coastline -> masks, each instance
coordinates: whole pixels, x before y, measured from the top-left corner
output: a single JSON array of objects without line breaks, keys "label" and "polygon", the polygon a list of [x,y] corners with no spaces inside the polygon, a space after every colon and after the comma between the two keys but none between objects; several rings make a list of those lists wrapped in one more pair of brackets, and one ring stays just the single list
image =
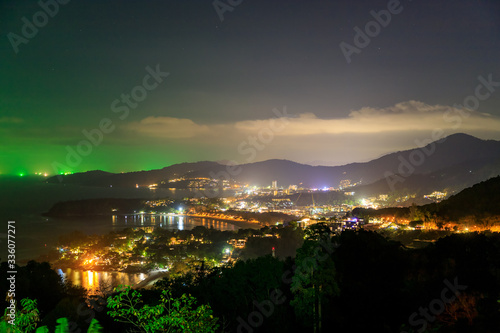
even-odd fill
[{"label": "coastline", "polygon": [[195,214],[180,214],[176,216],[183,216],[191,218],[193,218],[210,219],[224,221],[232,224],[240,228],[245,229],[250,228],[255,229],[259,229],[265,226],[265,225],[260,222],[256,221],[255,222],[246,220],[233,219],[226,217],[223,218],[218,216],[203,215]]},{"label": "coastline", "polygon": [[156,271],[153,271],[149,272],[147,277],[138,283],[131,287],[134,289],[148,288],[153,286],[157,281],[165,277],[169,276],[169,272],[166,270],[160,270]]},{"label": "coastline", "polygon": [[[49,262],[52,268],[57,271],[65,271],[68,269],[84,272],[105,273],[140,274],[145,274],[146,276],[143,280],[132,285],[133,288],[151,288],[155,282],[169,275],[168,271],[158,270],[150,271],[146,269],[123,269],[123,267],[114,266],[82,266],[74,263],[62,262],[54,258],[49,258],[48,255],[42,256],[35,258],[25,260],[24,265],[30,260],[40,261],[45,261]],[[183,217],[192,220],[192,224],[196,225],[200,224],[201,219],[209,220],[209,224],[214,223],[214,228],[217,221],[223,222],[235,226],[235,232],[238,229],[260,229],[265,225],[257,221],[253,221],[238,219],[234,219],[228,216],[224,216],[193,214],[171,214],[154,214],[155,216],[162,215],[177,217]],[[74,219],[78,220],[86,217],[89,221],[93,218],[100,218],[112,216],[113,214],[108,215],[101,215],[75,216],[61,218],[61,217],[54,218],[51,223],[60,223],[58,220],[70,222]],[[149,216],[153,214],[132,214],[135,215],[145,215]],[[115,214],[123,216],[128,214]]]},{"label": "coastline", "polygon": [[100,214],[78,215],[62,215],[50,214],[46,212],[41,214],[41,216],[46,217],[50,217],[56,219],[66,219],[70,220],[75,219],[75,220],[83,218],[99,218],[117,216],[168,216],[183,217],[192,218],[209,219],[222,221],[230,223],[240,228],[251,228],[255,229],[264,227],[266,225],[258,221],[234,219],[227,217],[222,217],[215,215],[185,214],[177,214],[173,213],[163,214],[152,214],[146,213],[142,214],[138,213],[131,213],[109,214]]}]

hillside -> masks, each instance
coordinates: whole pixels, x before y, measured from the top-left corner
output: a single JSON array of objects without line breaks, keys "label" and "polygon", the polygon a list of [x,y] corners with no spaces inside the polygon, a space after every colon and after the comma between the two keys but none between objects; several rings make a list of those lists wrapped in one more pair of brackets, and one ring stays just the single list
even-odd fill
[{"label": "hillside", "polygon": [[[364,185],[355,190],[368,193],[386,193],[393,190],[403,190],[427,192],[450,187],[452,191],[458,191],[466,187],[500,174],[500,141],[483,140],[464,134],[454,134],[438,142],[431,143],[422,149],[418,148],[389,154],[366,163],[354,163],[341,166],[312,166],[285,160],[272,160],[240,165],[232,175],[233,180],[260,186],[268,186],[276,179],[279,187],[287,187],[292,184],[313,188],[338,187],[341,180],[349,179],[351,183],[360,182]],[[47,182],[75,183],[92,186],[105,186],[132,187],[136,185],[158,184],[167,180],[181,177],[190,178],[201,177],[214,178],[227,173],[228,166],[215,162],[201,162],[176,164],[162,169],[115,174],[97,172],[51,177]],[[387,174],[401,175],[402,181],[395,182],[391,187],[385,178]],[[412,165],[409,161],[415,161],[415,156],[424,156],[422,160]]]},{"label": "hillside", "polygon": [[472,218],[476,221],[481,222],[500,220],[500,175],[485,181],[481,182],[458,193],[443,201],[415,207],[412,212],[412,208],[387,208],[375,210],[371,209],[356,208],[352,211],[353,216],[364,217],[370,217],[393,216],[400,218],[408,218],[412,220],[416,219],[435,218],[445,221],[458,221]]},{"label": "hillside", "polygon": [[493,216],[500,216],[500,176],[482,182],[464,190],[457,194],[439,203],[429,204],[421,207],[421,209],[434,213],[443,218],[455,221],[468,216],[474,216],[478,218],[485,218]]},{"label": "hillside", "polygon": [[362,197],[368,197],[383,193],[389,193],[393,191],[403,193],[415,193],[419,195],[429,194],[438,189],[443,190],[451,194],[460,192],[462,190],[480,182],[491,178],[500,175],[500,156],[493,156],[490,158],[486,158],[471,160],[436,171],[424,174],[413,174],[403,179],[404,181],[395,181],[391,189],[390,182],[384,178],[370,184],[357,186],[353,190],[358,195]]}]

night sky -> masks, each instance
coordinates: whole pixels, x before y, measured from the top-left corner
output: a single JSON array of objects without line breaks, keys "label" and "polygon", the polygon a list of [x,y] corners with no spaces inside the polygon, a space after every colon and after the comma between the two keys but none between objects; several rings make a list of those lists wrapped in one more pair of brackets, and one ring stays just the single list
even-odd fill
[{"label": "night sky", "polygon": [[[312,0],[294,1],[234,0],[221,21],[212,1],[71,1],[60,5],[53,17],[39,13],[42,9],[37,1],[3,0],[0,6],[0,174],[98,170],[116,172],[161,168],[175,163],[205,160],[232,160],[243,163],[279,158],[310,164],[334,165],[366,161],[394,151],[416,147],[436,136],[462,132],[486,139],[500,139],[500,2],[496,0],[401,1],[386,27],[372,23],[370,42],[351,54],[349,64],[340,46],[343,42],[355,47],[355,26],[365,32],[365,25],[374,19],[370,11],[381,12],[398,1],[342,1]],[[36,34],[24,26],[35,18],[40,25]],[[125,103],[121,97],[135,92],[140,101]],[[89,142],[83,131],[94,134],[96,145]],[[459,110],[465,100],[473,110]],[[68,151],[74,151],[79,156],[68,159]],[[108,133],[96,134],[100,124]],[[156,79],[149,72],[160,71]]]}]

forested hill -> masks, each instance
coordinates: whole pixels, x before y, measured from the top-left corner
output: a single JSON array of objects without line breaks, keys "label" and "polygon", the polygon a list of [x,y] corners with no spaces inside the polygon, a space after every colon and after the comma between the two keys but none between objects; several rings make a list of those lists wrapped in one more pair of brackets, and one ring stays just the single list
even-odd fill
[{"label": "forested hill", "polygon": [[354,216],[367,217],[389,216],[402,217],[413,219],[422,219],[426,217],[434,216],[447,221],[458,221],[464,218],[473,217],[480,219],[489,218],[500,218],[500,175],[485,181],[484,181],[464,190],[453,196],[439,203],[434,203],[416,207],[416,209],[404,208],[386,208],[377,210],[356,208],[352,213]]},{"label": "forested hill", "polygon": [[435,203],[422,206],[423,209],[436,214],[441,217],[453,220],[458,220],[463,217],[470,216],[483,217],[496,216],[500,216],[500,176],[498,176],[477,184],[464,190],[457,194],[439,203]]}]

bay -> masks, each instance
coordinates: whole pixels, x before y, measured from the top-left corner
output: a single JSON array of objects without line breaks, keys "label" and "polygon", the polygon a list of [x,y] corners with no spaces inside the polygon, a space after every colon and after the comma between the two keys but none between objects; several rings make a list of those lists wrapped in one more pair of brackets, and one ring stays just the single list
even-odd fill
[{"label": "bay", "polygon": [[145,215],[91,217],[66,219],[58,219],[41,216],[43,212],[47,212],[51,206],[60,201],[100,198],[121,198],[152,199],[193,197],[196,193],[191,190],[174,190],[162,189],[152,190],[141,188],[108,188],[92,187],[68,184],[50,184],[45,182],[43,177],[20,177],[0,176],[0,224],[3,230],[0,229],[0,261],[6,261],[8,252],[6,238],[8,221],[15,221],[16,241],[16,259],[18,264],[23,264],[28,260],[37,258],[56,246],[59,236],[75,231],[81,231],[87,234],[102,234],[130,227],[158,226],[170,229],[188,230],[198,225],[224,230],[236,230],[241,226],[255,228],[255,224],[245,224],[238,221],[236,226],[223,220],[190,218],[185,216]]},{"label": "bay", "polygon": [[55,268],[57,272],[67,283],[71,283],[74,285],[85,288],[87,291],[87,295],[93,295],[109,293],[115,288],[121,285],[135,286],[148,277],[148,274],[142,273],[131,273],[117,272],[81,270],[68,268],[64,269]]}]

